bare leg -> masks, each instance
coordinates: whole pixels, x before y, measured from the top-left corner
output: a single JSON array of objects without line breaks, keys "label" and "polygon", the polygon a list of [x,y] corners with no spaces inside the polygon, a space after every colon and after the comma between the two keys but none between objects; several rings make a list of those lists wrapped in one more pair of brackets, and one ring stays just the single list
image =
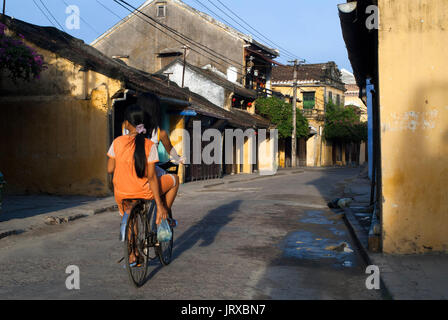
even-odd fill
[{"label": "bare leg", "polygon": [[171,208],[175,199],[176,198],[179,187],[179,179],[177,175],[172,175],[175,177],[176,181],[176,185],[167,192],[164,196],[165,203],[167,207],[167,209],[171,210]]}]

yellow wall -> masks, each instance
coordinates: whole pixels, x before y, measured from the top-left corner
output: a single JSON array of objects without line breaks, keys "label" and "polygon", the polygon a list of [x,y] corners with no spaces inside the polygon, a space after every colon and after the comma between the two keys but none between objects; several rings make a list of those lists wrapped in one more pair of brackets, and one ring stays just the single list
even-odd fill
[{"label": "yellow wall", "polygon": [[[178,115],[170,115],[170,140],[173,146],[177,152],[179,156],[184,156],[184,142],[187,142],[187,138],[183,136],[185,125],[185,120],[184,116]],[[180,165],[178,173],[180,183],[185,183],[185,169],[184,165]]]},{"label": "yellow wall", "polygon": [[362,122],[366,122],[368,119],[367,108],[364,103],[358,96],[346,95],[345,98],[345,106],[352,105],[359,107],[359,108],[361,112],[360,117],[360,121]]},{"label": "yellow wall", "polygon": [[[325,104],[324,96],[325,96],[325,86],[319,87],[314,87],[298,86],[297,93],[297,106],[299,109],[303,109],[303,92],[309,92],[314,91],[316,92],[315,96],[316,102],[315,109],[324,110]],[[293,96],[293,90],[292,86],[273,85],[273,90],[281,93],[285,95]],[[343,96],[343,91],[333,88],[327,87],[327,97],[328,95],[328,89],[335,92],[339,92],[340,95]]]},{"label": "yellow wall", "polygon": [[0,134],[2,141],[0,148],[0,168],[8,182],[8,187],[11,192],[22,192],[62,194],[79,194],[99,196],[109,194],[108,179],[106,168],[106,154],[109,144],[107,111],[111,104],[110,97],[121,88],[121,83],[94,72],[80,72],[81,66],[76,65],[47,51],[37,48],[32,44],[28,44],[42,54],[49,67],[42,75],[40,80],[35,80],[29,83],[12,84],[8,78],[1,77],[1,87],[6,92],[0,99]]},{"label": "yellow wall", "polygon": [[[332,152],[332,145],[320,136],[320,126],[323,132],[324,120],[318,120],[313,116],[307,116],[309,125],[316,129],[317,135],[313,136],[307,140],[307,166],[329,166],[333,165]],[[318,110],[325,111],[325,95],[328,98],[329,91],[333,93],[333,101],[336,101],[336,96],[338,93],[341,97],[341,104],[344,100],[344,91],[329,86],[313,87],[300,86],[298,89],[298,101],[297,106],[300,110],[303,109],[303,92],[315,91],[315,109]],[[281,92],[282,94],[292,96],[293,94],[293,88],[289,86],[275,85],[273,87],[275,91]],[[279,161],[280,167],[284,167],[284,160],[282,157],[282,150],[279,148]],[[344,163],[340,163],[341,166]]]},{"label": "yellow wall", "polygon": [[275,136],[268,135],[265,140],[259,141],[258,157],[259,165],[258,164],[259,170],[259,174],[264,175],[275,173],[278,168],[278,157],[279,153],[278,150],[278,146],[279,145],[275,146]]},{"label": "yellow wall", "polygon": [[380,18],[379,43],[379,71],[381,126],[382,182],[383,209],[382,213],[383,233],[383,251],[387,253],[420,253],[432,251],[448,252],[448,62],[448,0],[421,0],[403,1],[379,0]]}]

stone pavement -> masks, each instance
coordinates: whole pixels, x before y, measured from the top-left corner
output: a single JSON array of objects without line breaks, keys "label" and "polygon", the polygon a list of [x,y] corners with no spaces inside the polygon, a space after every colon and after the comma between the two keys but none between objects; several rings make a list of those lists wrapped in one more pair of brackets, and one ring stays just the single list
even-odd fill
[{"label": "stone pavement", "polygon": [[448,254],[437,253],[420,255],[395,255],[379,253],[374,253],[368,250],[368,240],[369,228],[372,214],[365,209],[369,206],[370,194],[370,181],[363,170],[358,177],[349,180],[344,190],[344,197],[352,197],[354,200],[350,207],[345,209],[345,220],[354,237],[361,251],[361,253],[367,265],[377,265],[380,270],[381,284],[387,291],[392,299],[403,300],[426,300],[430,299],[443,300],[448,299],[448,279],[447,275],[448,265]]},{"label": "stone pavement", "polygon": [[[275,299],[383,299],[382,291],[366,289],[365,264],[343,220],[343,214],[331,211],[326,205],[327,201],[342,194],[344,178],[357,176],[357,168],[330,168],[320,170],[282,170],[275,176],[266,178],[255,175],[233,176],[214,181],[189,183],[182,186],[180,197],[174,204],[174,214],[180,223],[175,230],[174,261],[163,269],[156,259],[150,266],[147,285],[137,289],[130,283],[122,263],[117,263],[123,255],[123,245],[118,239],[120,220],[117,210],[61,224],[0,239],[0,298],[15,299],[153,299],[157,300],[210,299],[232,300]],[[80,271],[80,290],[66,290],[66,267],[70,265],[77,265]],[[243,182],[233,182],[245,178]],[[225,184],[209,186],[221,182]]]},{"label": "stone pavement", "polygon": [[[44,227],[48,224],[59,224],[87,217],[116,209],[116,204],[113,196],[102,198],[89,197],[83,196],[62,196],[40,195],[5,195],[2,209],[0,213],[0,239],[11,235],[15,235]],[[257,174],[240,174],[226,176],[221,179],[215,179],[191,182],[180,186],[179,193],[179,197],[191,193],[193,193],[200,189],[241,182],[270,178],[272,176],[261,176]],[[304,171],[299,168],[293,169],[283,169],[275,175],[281,177],[286,174],[294,174]]]}]

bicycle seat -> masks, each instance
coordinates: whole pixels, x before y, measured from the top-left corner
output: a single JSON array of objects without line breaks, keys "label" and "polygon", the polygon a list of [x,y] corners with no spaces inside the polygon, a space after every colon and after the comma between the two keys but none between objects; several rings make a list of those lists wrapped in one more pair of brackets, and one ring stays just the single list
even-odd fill
[{"label": "bicycle seat", "polygon": [[179,164],[177,164],[171,161],[166,161],[168,162],[158,163],[157,162],[157,166],[162,169],[168,172],[177,174],[179,166]]}]

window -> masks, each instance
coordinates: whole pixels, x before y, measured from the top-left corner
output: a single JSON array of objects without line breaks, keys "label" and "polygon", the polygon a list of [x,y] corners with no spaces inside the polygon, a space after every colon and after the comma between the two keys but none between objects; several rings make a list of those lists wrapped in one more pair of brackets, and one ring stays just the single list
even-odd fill
[{"label": "window", "polygon": [[341,95],[337,94],[336,99],[336,103],[338,106],[341,105],[341,101],[340,96]]},{"label": "window", "polygon": [[303,92],[303,109],[313,109],[315,106],[315,92]]},{"label": "window", "polygon": [[329,98],[329,102],[332,102],[333,100],[332,92],[329,92],[328,96]]},{"label": "window", "polygon": [[164,4],[161,4],[157,5],[157,17],[166,17],[166,5]]}]

